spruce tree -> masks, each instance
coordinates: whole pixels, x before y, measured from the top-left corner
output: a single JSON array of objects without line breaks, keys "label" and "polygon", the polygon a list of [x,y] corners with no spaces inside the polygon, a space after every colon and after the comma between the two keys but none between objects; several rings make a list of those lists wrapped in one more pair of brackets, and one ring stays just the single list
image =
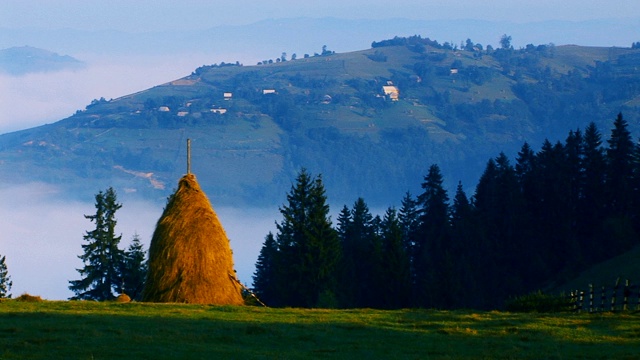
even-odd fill
[{"label": "spruce tree", "polygon": [[6,263],[6,256],[2,256],[0,259],[0,298],[11,298],[11,294],[10,291],[13,284],[9,275],[8,270]]},{"label": "spruce tree", "polygon": [[626,122],[620,112],[614,122],[614,127],[611,132],[606,153],[607,169],[606,173],[607,205],[607,217],[603,226],[604,236],[610,241],[605,251],[612,256],[629,249],[638,239],[633,222],[635,209],[633,207],[633,164],[634,144]]},{"label": "spruce tree", "polygon": [[402,230],[404,246],[411,260],[414,256],[415,238],[417,234],[417,230],[419,223],[418,218],[417,199],[416,201],[408,191],[403,198],[401,204],[402,205],[398,213],[398,217]]},{"label": "spruce tree", "polygon": [[606,201],[606,163],[604,151],[602,147],[602,137],[594,122],[591,122],[585,129],[583,139],[583,155],[581,163],[581,170],[582,174],[580,190],[579,222],[577,226],[578,237],[582,239],[585,260],[589,262],[597,262],[603,260],[605,255],[605,244],[602,240],[602,221],[605,217]]},{"label": "spruce tree", "polygon": [[395,208],[388,208],[382,220],[381,229],[381,248],[382,252],[380,260],[380,278],[379,285],[376,290],[379,301],[378,303],[379,307],[390,309],[404,308],[410,306],[411,294],[411,284],[410,261],[408,254],[403,243],[403,233],[401,223]]},{"label": "spruce tree", "polygon": [[620,112],[615,121],[609,140],[607,140],[608,146],[606,150],[607,170],[606,187],[609,191],[608,201],[609,209],[609,214],[613,216],[629,216],[632,209],[631,197],[632,191],[631,181],[633,174],[633,162],[634,144],[626,122]]},{"label": "spruce tree", "polygon": [[270,306],[280,306],[278,283],[279,280],[277,270],[278,248],[273,233],[269,232],[266,237],[262,247],[260,251],[256,265],[256,269],[253,276],[253,290],[258,297],[266,304]]},{"label": "spruce tree", "polygon": [[278,270],[280,280],[288,286],[278,295],[282,297],[284,306],[315,307],[321,302],[329,302],[335,295],[337,265],[340,258],[340,244],[335,230],[332,228],[325,191],[321,176],[313,178],[304,168],[299,174],[287,197],[288,204],[279,208],[284,220],[276,224],[278,232],[276,238],[277,245],[282,257],[282,261],[277,263],[279,267],[286,267],[286,271]]},{"label": "spruce tree", "polygon": [[79,280],[70,281],[69,289],[76,293],[72,299],[96,300],[101,301],[116,298],[112,292],[121,290],[122,280],[121,271],[125,253],[118,246],[122,236],[116,236],[115,229],[117,222],[115,217],[116,211],[123,206],[117,202],[117,197],[114,189],[110,187],[105,192],[101,191],[95,196],[96,215],[85,215],[85,218],[95,223],[95,230],[87,231],[83,238],[88,243],[81,245],[84,253],[78,256],[84,263],[84,267],[76,270],[83,277]]},{"label": "spruce tree", "polygon": [[450,280],[449,263],[451,259],[446,254],[450,253],[450,235],[449,200],[446,190],[442,187],[443,179],[439,167],[435,165],[431,165],[422,185],[423,193],[418,196],[419,226],[415,246],[415,255],[414,259],[415,265],[415,299],[419,306],[436,307],[445,308],[450,306]]},{"label": "spruce tree", "polygon": [[129,247],[124,253],[124,258],[122,272],[122,288],[121,292],[128,295],[132,300],[140,300],[147,273],[147,265],[145,251],[138,235],[139,234],[135,234]]},{"label": "spruce tree", "polygon": [[477,276],[476,272],[481,266],[481,260],[479,256],[482,244],[480,244],[475,219],[473,206],[465,193],[461,182],[459,182],[456,191],[451,208],[451,254],[455,255],[456,259],[452,275],[457,286],[454,290],[456,292],[453,296],[453,307],[477,307],[475,296],[468,296],[468,294],[477,294],[481,291],[483,286],[481,281],[476,281]]}]

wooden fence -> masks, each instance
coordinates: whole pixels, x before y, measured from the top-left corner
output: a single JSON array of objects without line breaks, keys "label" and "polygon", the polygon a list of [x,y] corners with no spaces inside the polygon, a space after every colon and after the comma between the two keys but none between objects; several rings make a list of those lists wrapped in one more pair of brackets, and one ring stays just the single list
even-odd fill
[{"label": "wooden fence", "polygon": [[590,284],[588,290],[575,290],[570,292],[570,296],[572,307],[575,312],[586,312],[593,313],[597,312],[634,311],[640,310],[640,286],[631,284],[629,280],[625,280],[623,285],[618,277],[614,287],[608,287],[604,286],[597,288]]}]

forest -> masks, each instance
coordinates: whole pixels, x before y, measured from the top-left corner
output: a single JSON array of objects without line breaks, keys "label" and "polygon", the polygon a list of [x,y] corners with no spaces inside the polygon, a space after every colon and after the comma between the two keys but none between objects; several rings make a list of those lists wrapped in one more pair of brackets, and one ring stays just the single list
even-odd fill
[{"label": "forest", "polygon": [[564,142],[551,143],[547,139],[537,152],[527,143],[523,144],[513,163],[504,152],[489,160],[472,196],[466,195],[461,182],[451,197],[443,186],[443,177],[437,164],[431,165],[422,182],[422,192],[416,196],[406,192],[399,209],[390,206],[382,216],[372,214],[364,199],[358,198],[351,207],[344,205],[333,227],[321,174],[314,176],[303,168],[279,210],[283,218],[277,223],[277,232],[266,235],[256,266],[253,285],[256,293],[267,305],[281,307],[396,308],[417,307],[447,309],[462,308],[501,309],[507,299],[540,290],[561,283],[593,264],[625,252],[638,243],[640,198],[640,145],[634,143],[626,121],[621,113],[615,118],[609,138],[604,142],[600,130],[592,122],[584,129],[570,130]]}]

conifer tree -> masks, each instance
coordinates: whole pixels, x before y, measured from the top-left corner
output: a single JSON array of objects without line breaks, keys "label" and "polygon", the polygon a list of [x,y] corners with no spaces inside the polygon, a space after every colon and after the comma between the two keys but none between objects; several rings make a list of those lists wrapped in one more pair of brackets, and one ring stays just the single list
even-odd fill
[{"label": "conifer tree", "polygon": [[379,307],[390,309],[402,308],[410,306],[411,288],[411,275],[410,270],[409,257],[403,244],[403,234],[402,227],[395,208],[388,208],[382,220],[381,228],[382,232],[381,237],[381,246],[382,252],[380,268],[380,277],[379,286],[376,290],[378,294],[379,302]]},{"label": "conifer tree", "polygon": [[256,265],[256,269],[253,276],[253,289],[255,293],[262,301],[270,306],[280,306],[279,299],[278,280],[277,267],[278,251],[276,242],[273,233],[269,232],[260,251]]},{"label": "conifer tree", "polygon": [[85,215],[85,218],[95,223],[95,230],[87,231],[83,238],[87,243],[82,245],[84,253],[78,257],[83,261],[84,267],[76,270],[83,277],[79,280],[70,281],[69,289],[75,293],[74,299],[96,300],[101,301],[115,298],[113,291],[117,291],[121,289],[122,280],[121,273],[124,255],[123,251],[118,246],[122,236],[116,236],[115,227],[117,222],[115,216],[116,211],[123,206],[117,202],[117,197],[114,189],[110,187],[105,192],[101,191],[95,196],[96,215]]},{"label": "conifer tree", "polygon": [[592,121],[585,129],[583,139],[583,155],[581,163],[582,178],[581,179],[580,192],[579,221],[577,228],[578,237],[581,238],[585,248],[590,250],[584,253],[586,261],[600,261],[606,253],[602,239],[603,235],[601,230],[602,220],[606,217],[605,212],[606,195],[605,191],[606,167],[606,163],[604,151],[602,147],[602,137],[595,124]]},{"label": "conifer tree", "polygon": [[448,271],[449,267],[448,258],[444,255],[450,252],[450,235],[449,200],[446,190],[442,187],[443,179],[439,167],[435,164],[430,166],[428,173],[422,184],[423,193],[418,196],[419,225],[415,248],[415,299],[420,306],[447,308],[449,304],[449,291],[450,279]]},{"label": "conifer tree", "polygon": [[6,256],[1,256],[0,259],[0,298],[11,298],[11,294],[10,291],[13,284],[9,275],[8,270],[6,263]]},{"label": "conifer tree", "polygon": [[609,191],[609,213],[614,216],[626,216],[630,214],[631,210],[631,196],[632,192],[631,181],[633,174],[633,162],[634,144],[630,133],[628,129],[628,124],[623,118],[620,112],[614,122],[614,127],[611,132],[611,137],[607,140],[608,146],[606,152],[607,168],[606,187]]},{"label": "conifer tree", "polygon": [[603,226],[604,236],[610,240],[606,250],[609,255],[616,255],[629,249],[638,239],[632,219],[634,218],[633,199],[633,164],[634,144],[627,124],[620,112],[614,122],[606,151],[607,169],[606,173],[607,205],[607,217]]},{"label": "conifer tree", "polygon": [[[398,217],[402,229],[403,239],[403,243],[406,251],[410,258],[412,264],[413,262],[414,252],[415,238],[417,234],[417,230],[419,223],[418,218],[417,199],[416,201],[408,191],[403,198],[401,204],[402,205],[398,213]],[[413,273],[413,264],[412,267],[412,275]]]},{"label": "conifer tree", "polygon": [[336,232],[332,227],[329,215],[329,208],[321,175],[313,178],[304,168],[299,174],[287,197],[288,204],[279,208],[284,220],[276,224],[277,228],[276,242],[283,260],[277,263],[279,267],[286,267],[288,271],[278,271],[279,283],[288,285],[280,294],[283,305],[290,306],[310,307],[317,306],[322,296],[323,302],[335,297],[336,275],[336,269],[340,256],[340,245]]},{"label": "conifer tree", "polygon": [[144,250],[138,234],[135,234],[129,247],[124,253],[124,258],[122,272],[122,287],[121,292],[128,295],[132,300],[141,300],[142,292],[147,274],[147,265],[145,252]]}]

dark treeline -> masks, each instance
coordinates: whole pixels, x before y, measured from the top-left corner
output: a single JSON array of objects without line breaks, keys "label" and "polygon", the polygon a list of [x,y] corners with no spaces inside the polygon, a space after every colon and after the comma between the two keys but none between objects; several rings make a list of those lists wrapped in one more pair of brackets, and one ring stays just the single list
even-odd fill
[{"label": "dark treeline", "polygon": [[422,193],[415,197],[407,192],[399,209],[390,207],[382,217],[372,215],[364,199],[357,199],[351,208],[344,206],[338,217],[336,228],[332,227],[322,179],[302,171],[287,197],[288,204],[280,208],[283,218],[277,225],[277,234],[267,235],[256,266],[254,288],[259,297],[270,306],[403,308],[407,307],[492,309],[501,307],[507,298],[524,294],[564,280],[591,265],[626,251],[638,243],[640,206],[640,144],[635,145],[623,116],[618,114],[606,144],[593,122],[583,130],[570,131],[564,143],[546,141],[536,153],[527,142],[521,148],[514,163],[503,153],[489,160],[472,197],[466,196],[461,183],[452,198],[443,187],[443,179],[438,165],[431,165],[422,184]]}]

